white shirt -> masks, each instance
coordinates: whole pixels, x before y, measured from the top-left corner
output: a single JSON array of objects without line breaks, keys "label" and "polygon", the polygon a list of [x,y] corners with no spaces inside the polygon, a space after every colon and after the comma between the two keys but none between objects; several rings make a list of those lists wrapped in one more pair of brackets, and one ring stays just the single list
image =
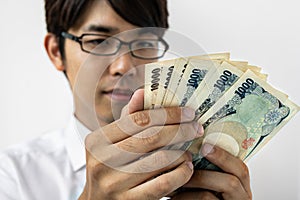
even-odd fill
[{"label": "white shirt", "polygon": [[[83,190],[85,183],[85,150],[83,142],[85,137],[90,131],[77,120],[73,116],[66,129],[50,132],[34,140],[10,147],[0,154],[0,200],[77,200]],[[162,200],[170,198],[162,198]]]},{"label": "white shirt", "polygon": [[0,154],[0,200],[74,200],[78,198],[83,190],[85,182],[85,149],[81,138],[85,136],[81,135],[90,132],[84,127],[73,117],[66,129],[50,132],[34,140],[11,147]]}]

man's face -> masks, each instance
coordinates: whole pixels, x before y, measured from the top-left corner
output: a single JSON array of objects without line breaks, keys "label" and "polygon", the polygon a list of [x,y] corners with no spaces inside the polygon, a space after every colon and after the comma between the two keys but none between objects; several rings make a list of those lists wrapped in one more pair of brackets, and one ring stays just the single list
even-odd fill
[{"label": "man's face", "polygon": [[[75,102],[75,116],[90,129],[96,129],[98,125],[91,119],[97,115],[97,120],[102,126],[112,122],[119,117],[121,109],[127,104],[132,94],[132,90],[140,86],[133,84],[141,83],[144,75],[142,70],[137,70],[136,66],[144,64],[147,62],[152,62],[155,60],[143,60],[132,57],[129,52],[115,56],[95,56],[82,51],[79,44],[69,39],[65,39],[65,60],[64,65],[70,84],[72,88]],[[137,28],[120,17],[110,6],[105,0],[97,0],[92,3],[77,25],[69,30],[68,33],[79,36],[85,33],[99,34],[103,34],[111,36],[126,31]],[[129,39],[125,37],[119,39],[129,42],[135,38]],[[121,49],[125,48],[129,49],[124,45]]]}]

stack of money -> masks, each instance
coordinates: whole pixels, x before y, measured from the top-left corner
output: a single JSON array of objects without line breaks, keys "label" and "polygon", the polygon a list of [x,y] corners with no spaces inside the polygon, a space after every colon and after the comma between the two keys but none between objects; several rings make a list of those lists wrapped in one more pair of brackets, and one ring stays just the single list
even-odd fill
[{"label": "stack of money", "polygon": [[220,147],[243,160],[246,161],[261,149],[299,110],[299,107],[288,99],[287,95],[273,88],[267,81],[267,75],[260,72],[261,68],[256,66],[248,65],[248,62],[240,61],[231,61],[229,52],[228,53],[214,54],[188,57],[150,63],[145,66],[145,78],[144,109],[153,109],[174,106],[186,106],[195,109],[195,120],[202,124],[205,131],[204,136],[184,144],[179,148],[191,151],[193,155],[193,162],[196,169],[209,169],[218,170],[218,168],[210,163],[199,152],[203,143],[209,143]]}]

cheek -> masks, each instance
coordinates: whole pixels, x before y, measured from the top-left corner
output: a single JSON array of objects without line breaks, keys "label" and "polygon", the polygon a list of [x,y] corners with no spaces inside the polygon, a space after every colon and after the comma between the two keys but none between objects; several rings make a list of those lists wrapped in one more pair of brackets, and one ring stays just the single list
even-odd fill
[{"label": "cheek", "polygon": [[[82,52],[80,46],[76,43],[72,41],[66,40],[65,47],[65,69],[70,83],[73,89],[79,75],[80,75],[79,72],[81,73],[81,68],[84,64],[87,59],[88,56],[89,55],[84,52]],[[83,77],[82,75],[81,78]]]},{"label": "cheek", "polygon": [[66,51],[65,62],[65,69],[69,80],[72,87],[73,88],[74,88],[75,82],[83,62],[84,58],[84,57],[79,54],[78,52],[74,51],[68,51],[67,53]]}]

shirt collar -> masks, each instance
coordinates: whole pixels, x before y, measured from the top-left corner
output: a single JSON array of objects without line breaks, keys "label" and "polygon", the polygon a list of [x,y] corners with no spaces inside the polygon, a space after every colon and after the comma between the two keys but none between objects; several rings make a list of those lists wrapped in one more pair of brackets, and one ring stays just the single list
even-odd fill
[{"label": "shirt collar", "polygon": [[67,152],[69,157],[74,171],[77,171],[85,166],[86,162],[85,155],[85,147],[84,142],[85,138],[91,131],[86,127],[73,115],[66,129],[66,146]]}]

